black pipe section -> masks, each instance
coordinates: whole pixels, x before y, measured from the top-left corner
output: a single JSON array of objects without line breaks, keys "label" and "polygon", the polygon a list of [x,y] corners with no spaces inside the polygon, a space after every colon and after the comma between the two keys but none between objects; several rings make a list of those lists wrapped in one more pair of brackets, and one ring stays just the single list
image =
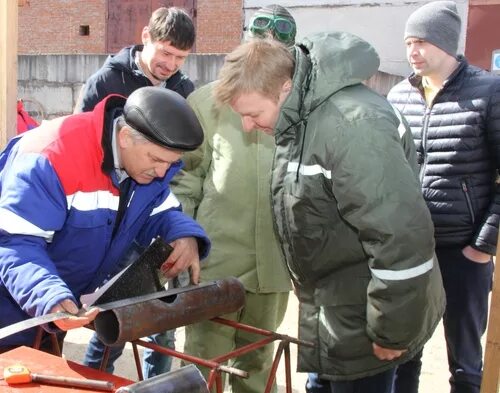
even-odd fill
[{"label": "black pipe section", "polygon": [[180,368],[128,386],[119,388],[115,393],[200,393],[210,393],[206,382],[198,368],[192,364]]}]

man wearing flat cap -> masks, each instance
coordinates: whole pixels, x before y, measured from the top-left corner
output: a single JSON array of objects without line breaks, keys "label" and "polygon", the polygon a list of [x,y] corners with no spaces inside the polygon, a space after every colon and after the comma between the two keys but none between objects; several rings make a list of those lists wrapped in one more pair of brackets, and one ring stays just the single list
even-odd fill
[{"label": "man wearing flat cap", "polygon": [[[93,111],[54,119],[12,140],[0,155],[0,308],[2,312],[0,328],[33,317],[64,310],[76,316],[46,326],[47,331],[57,332],[84,326],[94,319],[98,311],[94,309],[79,311],[82,306],[78,301],[80,295],[91,292],[114,272],[132,242],[145,247],[158,235],[173,246],[173,251],[160,269],[168,279],[190,268],[193,283],[199,280],[199,258],[207,255],[210,244],[202,228],[192,219],[181,212],[179,203],[169,188],[169,182],[182,165],[180,159],[184,152],[196,149],[204,140],[200,124],[184,98],[172,91],[154,87],[145,87],[137,90],[126,99],[118,95],[111,95],[97,105]],[[31,329],[0,340],[0,352],[22,345],[32,346],[36,332]]]},{"label": "man wearing flat cap", "polygon": [[[91,111],[98,102],[110,94],[119,94],[127,97],[138,88],[148,86],[155,86],[175,91],[185,98],[194,91],[194,84],[180,69],[187,58],[195,42],[196,33],[194,23],[184,9],[176,7],[160,7],[153,12],[141,35],[142,45],[134,45],[123,48],[120,52],[109,56],[101,68],[87,79],[75,108],[75,113]],[[171,370],[172,357],[144,347],[142,358],[142,370],[145,380]],[[88,344],[83,364],[96,369],[100,369],[106,348],[94,332]],[[175,328],[148,336],[144,340],[175,350]],[[114,363],[121,356],[125,345],[110,347],[106,370],[110,373],[114,372]],[[135,242],[124,257],[122,262],[124,266],[142,251]],[[185,275],[181,276],[179,283],[186,282]]]},{"label": "man wearing flat cap", "polygon": [[[411,127],[419,159],[421,188],[433,220],[437,254],[445,288],[447,304],[443,320],[451,379],[451,393],[479,393],[482,371],[482,355],[481,338],[486,329],[488,312],[488,296],[491,289],[493,270],[492,256],[496,254],[500,208],[500,189],[496,181],[500,164],[500,78],[469,64],[463,56],[457,54],[461,23],[454,1],[435,1],[426,4],[411,14],[406,23],[404,36],[408,60],[413,70],[411,75],[392,89],[388,98],[405,116]],[[417,393],[421,363],[420,356],[398,369],[395,387],[395,393]]]}]

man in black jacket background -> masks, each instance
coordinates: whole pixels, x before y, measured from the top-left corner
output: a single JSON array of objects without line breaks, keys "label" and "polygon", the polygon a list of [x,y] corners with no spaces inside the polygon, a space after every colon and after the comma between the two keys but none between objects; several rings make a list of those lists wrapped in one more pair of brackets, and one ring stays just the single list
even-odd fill
[{"label": "man in black jacket background", "polygon": [[[492,257],[496,252],[500,207],[500,189],[496,182],[500,163],[500,78],[469,64],[463,56],[457,56],[457,52],[461,23],[455,3],[451,1],[434,1],[423,6],[410,15],[405,28],[405,41],[408,60],[414,72],[390,91],[388,99],[404,114],[412,129],[420,165],[420,178],[423,194],[431,213],[435,228],[436,252],[439,261],[446,293],[447,307],[443,319],[451,379],[451,393],[479,393],[482,374],[482,355],[481,338],[486,328],[488,312],[488,296],[491,289],[493,269]],[[418,357],[399,368],[395,389],[396,393],[417,393],[421,362]]]},{"label": "man in black jacket background", "polygon": [[120,94],[126,97],[140,87],[149,86],[157,86],[164,87],[177,92],[185,98],[194,90],[194,83],[180,70],[195,43],[195,30],[192,20],[184,10],[174,7],[167,8],[163,7],[153,12],[148,25],[143,28],[142,37],[143,45],[135,45],[126,47],[116,54],[109,56],[101,68],[86,81],[75,108],[75,112],[83,112],[92,110],[96,104],[109,94]]},{"label": "man in black jacket background", "polygon": [[[89,77],[83,88],[78,102],[75,108],[75,112],[92,111],[96,104],[109,94],[119,94],[127,97],[136,90],[145,86],[156,86],[165,88],[175,91],[185,98],[194,90],[194,84],[180,69],[184,63],[195,42],[195,28],[190,16],[182,9],[174,7],[167,8],[161,7],[153,12],[148,24],[143,28],[142,35],[143,45],[135,45],[124,48],[115,55],[110,56],[99,70]],[[145,347],[143,357],[143,372],[144,378],[150,378],[159,374],[170,371],[172,358],[149,349]],[[105,346],[94,334],[91,339],[84,358],[85,365],[98,369],[102,360]],[[149,336],[147,340],[166,347],[175,349],[175,329],[166,332]],[[114,372],[114,363],[123,351],[123,346],[111,347],[106,371]],[[133,244],[122,264],[123,267],[138,257],[142,251]]]}]

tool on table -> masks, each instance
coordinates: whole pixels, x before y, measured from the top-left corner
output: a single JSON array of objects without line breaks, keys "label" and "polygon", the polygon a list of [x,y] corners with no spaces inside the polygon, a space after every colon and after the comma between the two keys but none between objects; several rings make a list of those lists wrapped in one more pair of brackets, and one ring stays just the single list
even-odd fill
[{"label": "tool on table", "polygon": [[77,378],[31,373],[29,369],[22,365],[18,364],[10,366],[4,368],[3,379],[10,385],[14,385],[34,382],[41,384],[45,384],[74,387],[107,391],[113,391],[115,386],[112,382],[92,379]]}]

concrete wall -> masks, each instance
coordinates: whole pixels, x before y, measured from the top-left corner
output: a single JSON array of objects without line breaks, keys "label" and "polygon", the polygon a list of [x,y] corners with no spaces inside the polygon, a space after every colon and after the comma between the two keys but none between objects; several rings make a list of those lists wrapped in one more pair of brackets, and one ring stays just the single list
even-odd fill
[{"label": "concrete wall", "polygon": [[[405,22],[411,13],[429,0],[394,0],[390,1],[342,0],[331,1],[323,0],[282,0],[278,3],[287,8],[297,21],[298,39],[314,33],[330,30],[337,30],[350,32],[357,35],[371,43],[377,51],[381,59],[381,65],[380,70],[387,73],[405,76],[410,73],[410,68],[407,63],[403,38]],[[455,0],[462,19],[462,39],[459,45],[459,52],[463,53],[467,23],[468,0]],[[244,0],[245,25],[247,25],[252,14],[259,8],[268,4],[269,0]]]},{"label": "concrete wall", "polygon": [[[25,100],[25,107],[37,120],[48,119],[72,113],[74,107],[76,103],[82,86],[88,77],[99,68],[106,59],[107,55],[19,55],[18,60],[18,97]],[[221,54],[191,54],[183,66],[183,71],[190,76],[196,88],[216,79],[219,70],[223,64],[225,55]],[[400,76],[379,72],[366,83],[380,93],[385,95],[393,85],[402,79]]]},{"label": "concrete wall", "polygon": [[[26,108],[30,111],[41,111],[46,119],[68,114],[72,112],[82,86],[86,79],[101,66],[107,56],[103,55],[19,55],[18,60],[18,97],[26,100]],[[217,54],[193,55],[189,56],[183,68],[186,73],[192,79],[196,86],[199,86],[216,79],[218,71],[224,60],[224,55]]]}]

